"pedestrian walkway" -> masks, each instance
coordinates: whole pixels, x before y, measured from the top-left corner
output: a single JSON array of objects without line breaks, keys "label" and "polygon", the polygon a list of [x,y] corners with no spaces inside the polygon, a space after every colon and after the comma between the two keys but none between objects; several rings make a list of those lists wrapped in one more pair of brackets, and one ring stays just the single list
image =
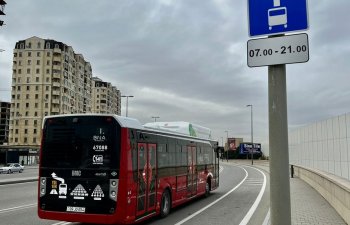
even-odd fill
[{"label": "pedestrian walkway", "polygon": [[[302,180],[295,177],[290,179],[291,199],[291,217],[293,225],[346,225],[345,221],[341,217],[329,203],[314,189],[308,184]],[[269,173],[269,165],[268,161],[262,160],[254,160],[254,166],[261,168]],[[229,163],[236,163],[242,165],[251,165],[251,161],[247,160],[230,160]]]}]

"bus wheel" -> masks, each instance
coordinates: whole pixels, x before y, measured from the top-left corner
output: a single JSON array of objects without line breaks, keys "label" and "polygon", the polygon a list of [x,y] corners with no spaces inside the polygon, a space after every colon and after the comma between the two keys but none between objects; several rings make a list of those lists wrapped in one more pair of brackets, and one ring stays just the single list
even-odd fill
[{"label": "bus wheel", "polygon": [[163,218],[167,216],[170,212],[171,203],[170,194],[168,190],[166,189],[163,193],[162,195],[161,202],[160,216]]},{"label": "bus wheel", "polygon": [[205,197],[208,197],[210,194],[211,187],[210,180],[210,179],[208,179],[206,183],[205,190]]}]

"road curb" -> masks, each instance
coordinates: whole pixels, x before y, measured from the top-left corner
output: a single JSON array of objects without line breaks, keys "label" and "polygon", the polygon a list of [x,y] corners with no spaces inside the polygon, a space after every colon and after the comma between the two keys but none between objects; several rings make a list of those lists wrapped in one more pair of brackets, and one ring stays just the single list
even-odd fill
[{"label": "road curb", "polygon": [[2,185],[13,184],[20,183],[24,183],[36,181],[38,180],[38,177],[32,177],[30,178],[22,179],[12,180],[8,180],[0,181],[0,186]]}]

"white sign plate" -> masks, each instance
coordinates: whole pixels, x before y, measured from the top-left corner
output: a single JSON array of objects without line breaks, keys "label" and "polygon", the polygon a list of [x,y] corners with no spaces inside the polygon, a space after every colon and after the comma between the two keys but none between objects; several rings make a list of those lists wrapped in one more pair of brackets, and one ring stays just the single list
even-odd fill
[{"label": "white sign plate", "polygon": [[292,35],[277,37],[270,38],[252,39],[247,42],[247,63],[249,67],[254,67],[283,64],[300,63],[308,62],[309,58],[309,51],[308,36],[305,32],[300,34]]}]

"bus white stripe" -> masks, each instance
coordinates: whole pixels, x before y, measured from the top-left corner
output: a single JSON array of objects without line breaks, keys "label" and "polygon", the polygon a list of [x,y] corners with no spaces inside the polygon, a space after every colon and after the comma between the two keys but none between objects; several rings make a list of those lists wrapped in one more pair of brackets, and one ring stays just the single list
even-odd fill
[{"label": "bus white stripe", "polygon": [[211,203],[205,207],[199,210],[193,214],[189,216],[175,224],[176,225],[180,225],[186,222],[199,214],[215,204],[220,201],[227,196],[237,189],[238,187],[242,185],[245,180],[246,180],[248,176],[248,172],[242,167],[238,167],[245,171],[245,176],[240,183],[235,186],[235,187],[215,201]]}]

